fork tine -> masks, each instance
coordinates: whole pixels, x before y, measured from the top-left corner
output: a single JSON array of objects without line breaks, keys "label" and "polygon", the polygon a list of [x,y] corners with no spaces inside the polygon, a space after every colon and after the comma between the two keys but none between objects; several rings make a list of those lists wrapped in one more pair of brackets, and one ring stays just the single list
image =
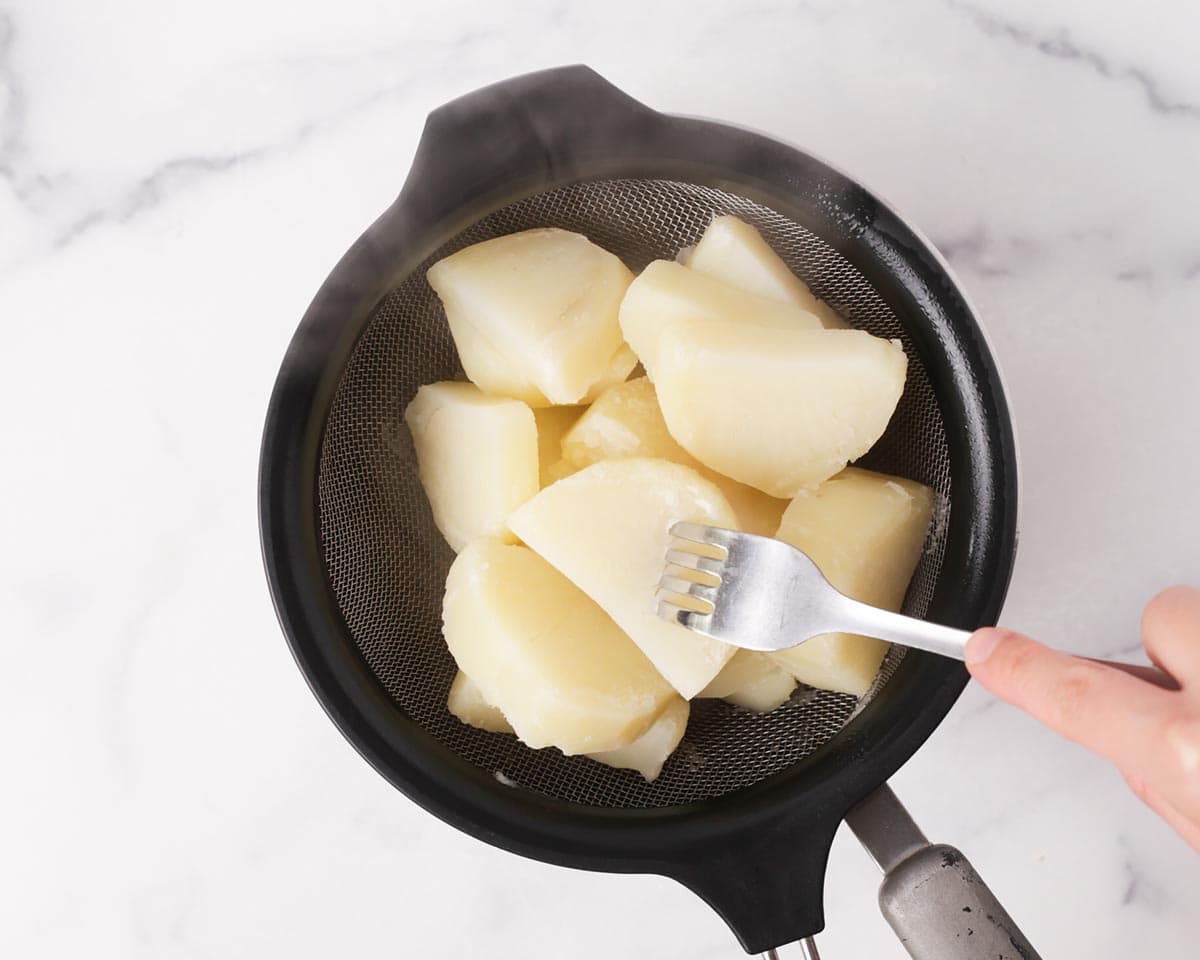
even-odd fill
[{"label": "fork tine", "polygon": [[702,544],[708,547],[715,547],[727,552],[732,538],[738,532],[692,522],[682,521],[673,524],[670,530],[671,535],[682,540]]},{"label": "fork tine", "polygon": [[723,578],[718,574],[687,566],[678,565],[669,561],[664,566],[664,573],[690,581],[714,587],[720,586]]},{"label": "fork tine", "polygon": [[659,585],[660,589],[669,593],[687,596],[706,602],[710,607],[715,605],[717,590],[715,586],[704,584],[665,574],[660,578]]},{"label": "fork tine", "polygon": [[666,562],[669,564],[715,576],[719,579],[725,561],[717,558],[707,557],[688,551],[675,548],[670,548],[666,554]]},{"label": "fork tine", "polygon": [[677,623],[685,628],[699,632],[705,633],[711,624],[711,614],[698,611],[689,607],[682,606],[664,597],[659,597],[657,608],[658,616],[669,621]]},{"label": "fork tine", "polygon": [[670,533],[674,536],[699,542],[708,542],[707,532],[711,528],[706,525],[687,521],[680,521],[673,524],[670,529]]}]

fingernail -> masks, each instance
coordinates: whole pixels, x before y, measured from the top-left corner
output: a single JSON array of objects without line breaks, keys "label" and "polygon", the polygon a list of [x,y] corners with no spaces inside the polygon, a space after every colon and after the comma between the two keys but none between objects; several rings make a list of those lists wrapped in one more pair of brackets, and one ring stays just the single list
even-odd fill
[{"label": "fingernail", "polygon": [[967,641],[964,652],[964,661],[970,664],[978,664],[987,660],[1001,640],[1007,635],[1007,631],[996,628],[983,628],[974,632]]}]

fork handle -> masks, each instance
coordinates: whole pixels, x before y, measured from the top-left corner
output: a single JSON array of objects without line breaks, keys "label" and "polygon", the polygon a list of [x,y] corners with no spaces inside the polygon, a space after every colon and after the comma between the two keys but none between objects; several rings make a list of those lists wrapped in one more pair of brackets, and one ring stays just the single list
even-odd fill
[{"label": "fork handle", "polygon": [[878,638],[890,642],[960,660],[964,659],[965,644],[972,632],[948,627],[884,610],[843,596],[844,603],[839,612],[845,619],[844,631]]}]

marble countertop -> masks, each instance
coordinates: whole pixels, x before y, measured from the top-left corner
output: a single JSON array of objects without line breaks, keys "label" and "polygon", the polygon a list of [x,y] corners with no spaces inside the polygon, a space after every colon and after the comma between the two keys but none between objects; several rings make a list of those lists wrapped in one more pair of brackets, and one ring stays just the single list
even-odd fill
[{"label": "marble countertop", "polygon": [[[486,956],[490,958],[739,957],[740,950],[701,901],[665,879],[570,872],[526,861],[470,840],[409,804],[350,750],[309,693],[283,643],[260,569],[254,493],[261,422],[278,363],[304,307],[337,258],[397,192],[427,111],[453,96],[506,76],[558,63],[585,62],[656,109],[733,120],[805,146],[875,188],[928,234],[952,262],[984,317],[1008,382],[1022,447],[1022,544],[1004,620],[1053,643],[1097,656],[1137,657],[1140,606],[1170,581],[1198,582],[1200,346],[1200,7],[1152,0],[1136,5],[986,0],[628,3],[294,3],[14,0],[0,5],[0,406],[5,412],[0,571],[0,753],[4,758],[0,952],[15,957],[189,958]],[[1128,792],[1114,770],[970,687],[939,731],[892,782],[930,835],[966,850],[1047,958],[1193,957],[1200,933],[1200,860]],[[844,830],[834,847],[827,887],[826,959],[905,956],[875,908],[875,868]]]}]

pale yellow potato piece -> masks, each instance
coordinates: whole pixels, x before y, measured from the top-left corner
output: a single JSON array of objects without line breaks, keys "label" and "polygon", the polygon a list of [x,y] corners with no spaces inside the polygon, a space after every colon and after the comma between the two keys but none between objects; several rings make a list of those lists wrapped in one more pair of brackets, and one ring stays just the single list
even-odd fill
[{"label": "pale yellow potato piece", "polygon": [[699,697],[720,698],[736,705],[758,712],[765,712],[774,709],[787,701],[797,684],[795,678],[772,659],[770,654],[750,650],[739,650],[717,676],[700,692]]},{"label": "pale yellow potato piece", "polygon": [[518,368],[509,362],[471,327],[462,320],[450,324],[456,347],[463,370],[472,382],[490,395],[520,400],[532,408],[549,406],[550,402],[534,384],[520,375]]},{"label": "pale yellow potato piece", "polygon": [[584,396],[582,403],[589,404],[595,400],[605,389],[612,385],[626,380],[638,366],[638,359],[628,344],[622,342],[615,354],[609,360],[606,368],[600,378],[595,381]]},{"label": "pale yellow potato piece", "polygon": [[708,469],[683,449],[670,434],[659,407],[654,387],[648,378],[642,377],[611,386],[598,397],[562,439],[562,454],[565,465],[576,470],[602,460],[635,457],[648,457],[664,459],[690,467],[718,486],[733,507],[741,530],[773,537],[788,501],[773,497]]},{"label": "pale yellow potato piece", "polygon": [[754,294],[673,261],[660,260],[650,263],[628,288],[620,308],[620,325],[625,339],[644,366],[651,379],[657,382],[656,372],[659,336],[665,328],[675,323],[684,323],[699,328],[720,325],[732,325],[739,330],[751,325],[785,329],[821,329],[821,322],[816,316],[791,304]]},{"label": "pale yellow potato piece", "polygon": [[447,707],[450,713],[464,723],[489,732],[512,734],[514,732],[504,715],[499,709],[487,702],[477,685],[460,669],[451,685],[447,701]]},{"label": "pale yellow potato piece", "polygon": [[648,378],[642,377],[611,386],[602,393],[563,437],[561,443],[561,456],[579,469],[603,460],[636,457],[662,458],[693,467],[697,462],[672,439],[662,416],[653,385]]},{"label": "pale yellow potato piece", "polygon": [[746,484],[741,483],[707,468],[697,471],[710,479],[722,490],[738,518],[738,528],[743,531],[765,536],[773,536],[788,502],[784,499],[771,496]]},{"label": "pale yellow potato piece", "polygon": [[618,321],[619,304],[633,276],[619,259],[580,235],[552,227],[525,231],[477,243],[435,263],[426,277],[441,299],[466,376],[488,393],[519,398],[533,406],[580,403],[597,383],[624,379],[636,364],[632,352],[624,348]]},{"label": "pale yellow potato piece", "polygon": [[754,227],[733,216],[720,216],[713,219],[685,263],[689,267],[755,294],[793,304],[817,316],[827,329],[841,329],[849,326],[843,318],[825,302],[817,298],[803,281],[793,273]]},{"label": "pale yellow potato piece", "polygon": [[553,745],[568,755],[608,750],[628,745],[643,734],[676,694],[645,656],[601,608],[531,549],[482,538],[468,545],[455,560],[447,578],[443,609],[443,633],[456,664],[476,683],[484,701],[498,708],[521,740],[534,749]]},{"label": "pale yellow potato piece", "polygon": [[[800,493],[786,510],[777,537],[808,553],[832,585],[851,597],[878,607],[899,611],[922,550],[932,515],[933,497],[932,490],[917,482],[850,467],[813,490]],[[889,645],[878,639],[842,633],[817,636],[771,657],[804,684],[861,696],[871,685]]]},{"label": "pale yellow potato piece", "polygon": [[586,754],[589,758],[612,767],[637,771],[649,782],[657,779],[666,760],[677,747],[685,733],[690,713],[689,701],[676,697],[644,734],[628,746],[609,751]]},{"label": "pale yellow potato piece", "polygon": [[538,462],[537,433],[533,414],[524,402],[486,395],[471,383],[441,382],[420,387],[405,411],[405,419],[413,438],[421,482],[429,499],[435,523],[452,548],[458,551],[470,541],[480,536],[508,537],[505,521],[510,513],[538,490]]},{"label": "pale yellow potato piece", "polygon": [[[615,768],[636,770],[648,781],[656,779],[669,755],[675,750],[685,733],[690,711],[689,703],[678,696],[672,698],[665,709],[643,734],[627,746],[583,755]],[[515,732],[502,713],[496,708],[487,703],[477,685],[460,670],[452,684],[448,704],[450,712],[463,722],[486,731],[511,734]]]},{"label": "pale yellow potato piece", "polygon": [[[475,374],[470,379],[490,394],[521,400],[534,409],[549,408],[552,403],[533,384],[517,375],[512,366],[481,337],[464,335],[456,344],[464,371],[473,370]],[[637,359],[627,344],[622,344],[610,360],[604,374],[588,391],[582,402],[589,403],[605,389],[626,379],[637,363]]]},{"label": "pale yellow potato piece", "polygon": [[570,405],[539,408],[533,411],[536,426],[539,464],[539,482],[542,487],[558,477],[552,477],[556,466],[562,459],[562,439],[578,420],[587,408],[582,406]]},{"label": "pale yellow potato piece", "polygon": [[566,460],[561,458],[549,466],[542,475],[541,484],[544,487],[574,473],[579,469]]},{"label": "pale yellow potato piece", "polygon": [[669,528],[678,521],[695,521],[733,529],[737,516],[719,489],[690,469],[664,460],[636,458],[600,461],[543,489],[509,518],[510,530],[595,600],[632,639],[682,696],[691,699],[718,673],[735,650],[729,646],[657,617],[655,594],[670,543]]},{"label": "pale yellow potato piece", "polygon": [[776,497],[793,498],[801,489],[822,482],[866,452],[882,436],[903,391],[907,361],[900,344],[854,330],[788,330],[751,325],[713,325],[703,329],[674,322],[661,331],[655,384],[663,416],[674,439],[707,467]]}]

